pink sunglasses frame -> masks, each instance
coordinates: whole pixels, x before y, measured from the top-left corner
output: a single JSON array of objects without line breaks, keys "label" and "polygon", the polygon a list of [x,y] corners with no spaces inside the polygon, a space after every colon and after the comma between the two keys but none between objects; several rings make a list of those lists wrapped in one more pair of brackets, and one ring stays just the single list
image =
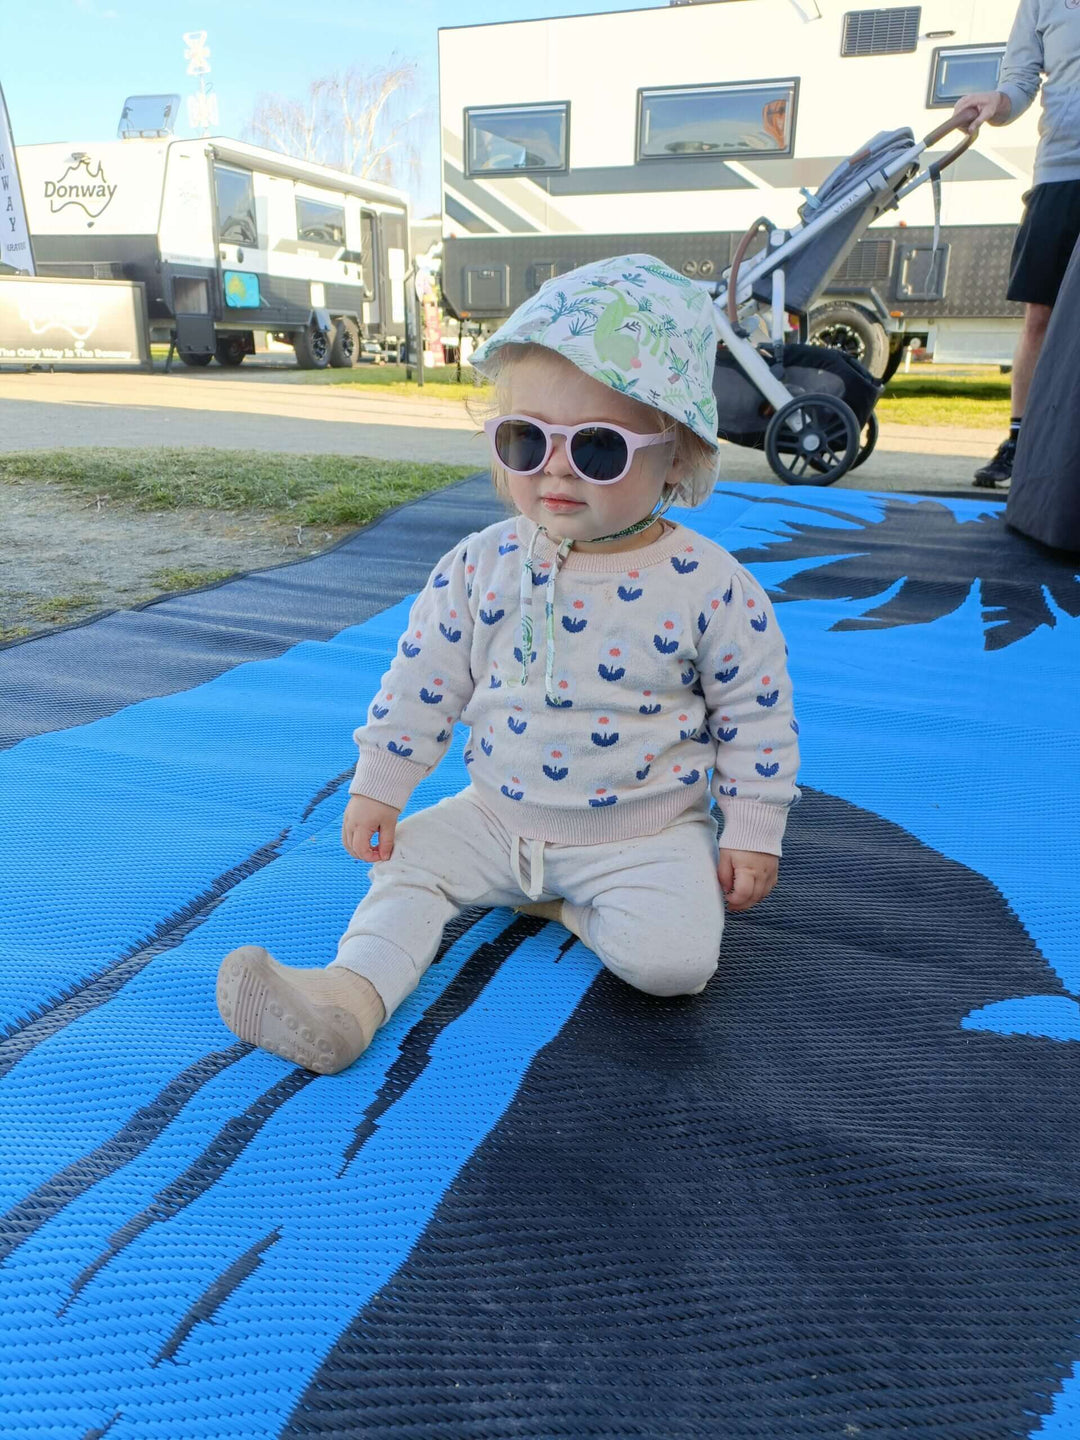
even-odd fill
[{"label": "pink sunglasses frame", "polygon": [[[624,478],[632,466],[635,453],[639,449],[661,443],[671,443],[675,437],[670,434],[641,434],[607,421],[589,421],[573,426],[551,425],[534,417],[522,414],[506,414],[487,420],[484,425],[496,463],[512,474],[526,477],[541,473],[553,454],[553,436],[563,436],[568,464],[577,477],[589,484],[602,486],[614,484]],[[627,446],[627,462],[620,474],[609,480],[598,480],[583,474],[578,468],[573,458],[571,446],[573,437],[582,430],[597,428],[608,429],[618,434]],[[515,420],[535,425],[544,435],[547,443],[545,453],[539,465],[528,471],[511,468],[499,455],[496,446],[496,435],[499,426],[506,422]]]}]

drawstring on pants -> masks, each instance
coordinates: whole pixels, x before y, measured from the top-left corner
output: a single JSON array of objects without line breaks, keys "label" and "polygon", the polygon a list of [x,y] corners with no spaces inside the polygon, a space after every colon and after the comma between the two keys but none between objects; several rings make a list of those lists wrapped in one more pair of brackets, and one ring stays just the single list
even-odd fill
[{"label": "drawstring on pants", "polygon": [[[513,835],[510,858],[510,871],[515,882],[531,901],[538,901],[544,890],[544,861],[545,841]],[[521,848],[526,843],[529,848],[528,856],[530,872],[529,888],[526,888],[521,872]]]}]

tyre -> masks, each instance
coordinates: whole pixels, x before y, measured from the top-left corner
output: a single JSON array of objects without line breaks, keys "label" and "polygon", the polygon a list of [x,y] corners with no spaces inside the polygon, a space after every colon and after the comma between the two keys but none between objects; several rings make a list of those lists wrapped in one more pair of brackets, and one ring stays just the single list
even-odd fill
[{"label": "tyre", "polygon": [[833,483],[853,467],[860,455],[860,440],[857,420],[852,410],[843,400],[831,395],[810,395],[796,397],[781,407],[771,419],[765,437],[766,456],[774,473],[787,484],[829,485]]},{"label": "tyre", "polygon": [[907,348],[906,342],[897,349],[890,348],[884,371],[880,377],[883,385],[888,384],[898,370]]},{"label": "tyre", "polygon": [[241,332],[218,336],[215,353],[218,363],[224,367],[235,367],[240,365],[249,351],[247,336]]},{"label": "tyre", "polygon": [[293,342],[298,367],[308,369],[323,369],[329,364],[331,345],[329,337],[313,320],[304,331],[295,332]]},{"label": "tyre", "polygon": [[193,368],[208,366],[214,357],[211,353],[201,354],[176,350],[181,361],[186,365]]},{"label": "tyre", "polygon": [[881,378],[889,360],[889,344],[887,334],[875,317],[861,307],[853,304],[838,303],[822,306],[811,313],[809,327],[810,343],[837,349],[861,364],[876,378]]},{"label": "tyre", "polygon": [[357,322],[349,317],[340,317],[335,325],[333,342],[331,346],[329,364],[336,368],[352,368],[357,362],[360,350],[360,334]]},{"label": "tyre", "polygon": [[851,467],[853,469],[857,468],[863,464],[869,459],[875,448],[879,434],[879,423],[875,414],[871,412],[863,431],[861,439],[861,447],[858,454]]}]

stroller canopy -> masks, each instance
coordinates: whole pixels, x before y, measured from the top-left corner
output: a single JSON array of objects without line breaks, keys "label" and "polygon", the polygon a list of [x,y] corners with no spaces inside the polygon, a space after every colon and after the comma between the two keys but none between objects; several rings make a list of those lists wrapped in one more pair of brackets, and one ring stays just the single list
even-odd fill
[{"label": "stroller canopy", "polygon": [[843,160],[828,176],[813,196],[808,198],[799,213],[804,222],[809,222],[817,213],[838,201],[846,193],[860,184],[873,172],[888,168],[915,144],[914,133],[908,126],[894,131],[878,132],[856,155],[860,158],[854,165],[851,158]]}]

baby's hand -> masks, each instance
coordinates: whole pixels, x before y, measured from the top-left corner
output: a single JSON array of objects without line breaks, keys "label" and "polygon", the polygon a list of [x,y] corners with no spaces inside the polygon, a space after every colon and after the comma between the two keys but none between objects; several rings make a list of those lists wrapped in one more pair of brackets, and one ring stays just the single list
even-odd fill
[{"label": "baby's hand", "polygon": [[765,853],[720,847],[717,873],[727,908],[734,911],[742,911],[750,909],[769,894],[775,885],[778,877],[778,857]]},{"label": "baby's hand", "polygon": [[[392,856],[398,809],[363,796],[352,796],[348,802],[343,819],[342,842],[347,851],[356,858],[373,863],[387,860]],[[377,831],[379,839],[377,847],[372,846],[371,837]]]}]

